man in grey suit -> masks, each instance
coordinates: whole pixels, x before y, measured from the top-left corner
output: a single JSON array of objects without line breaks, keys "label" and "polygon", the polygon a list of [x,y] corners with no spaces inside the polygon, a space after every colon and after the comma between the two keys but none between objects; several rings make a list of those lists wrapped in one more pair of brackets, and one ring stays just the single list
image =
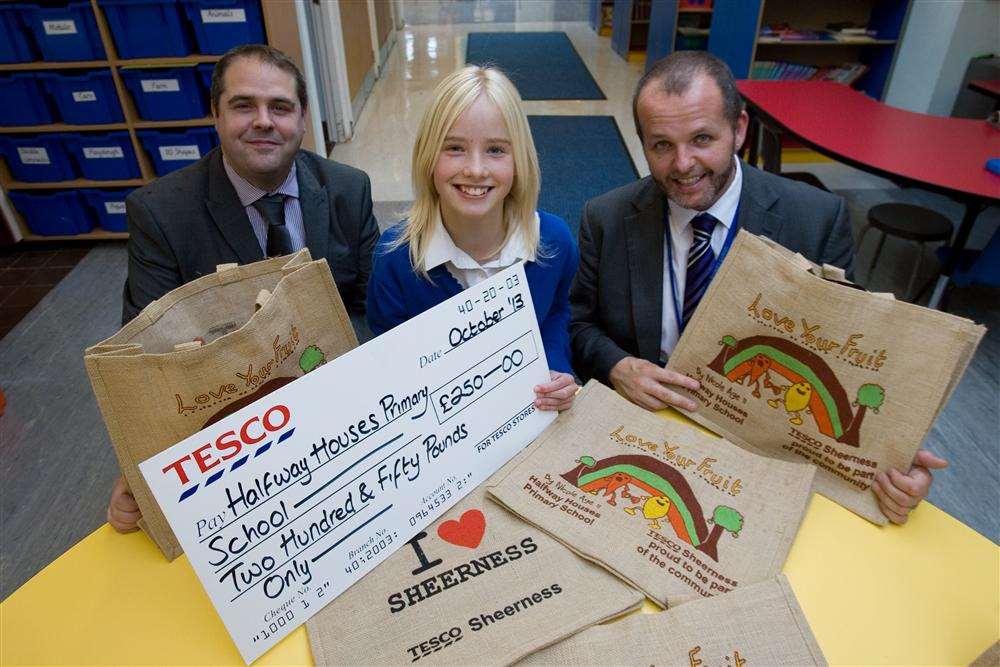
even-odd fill
[{"label": "man in grey suit", "polygon": [[220,60],[213,75],[211,98],[221,148],[210,152],[195,164],[161,178],[131,194],[126,201],[129,232],[129,268],[123,296],[123,324],[136,316],[145,306],[176,287],[215,270],[219,263],[248,263],[308,247],[314,258],[326,258],[345,304],[357,326],[364,316],[365,292],[378,231],[373,212],[369,179],[365,173],[300,149],[304,128],[306,97],[305,83],[296,65],[281,52],[262,44],[234,48]]},{"label": "man in grey suit", "polygon": [[[580,265],[570,295],[572,313],[571,334],[575,371],[585,379],[594,378],[612,386],[634,403],[654,411],[670,405],[693,411],[696,403],[672,388],[698,389],[697,381],[663,367],[739,228],[766,236],[818,263],[829,263],[851,271],[853,260],[852,238],[844,201],[836,195],[753,168],[735,157],[745,137],[748,118],[730,71],[723,62],[706,52],[680,51],[660,61],[639,81],[633,101],[635,124],[652,175],[587,202],[580,226]],[[904,523],[909,511],[926,495],[931,479],[929,468],[944,467],[947,462],[921,450],[908,474],[892,471],[873,486],[884,512],[893,522]]]},{"label": "man in grey suit", "polygon": [[[378,235],[367,174],[301,149],[307,100],[304,79],[295,64],[284,53],[265,45],[248,45],[235,48],[221,58],[213,73],[211,99],[221,146],[194,164],[170,174],[131,194],[126,201],[129,232],[129,266],[123,297],[123,324],[136,316],[146,305],[178,286],[216,270],[218,263],[247,263],[308,248],[314,258],[326,258],[339,291],[362,341],[371,336],[364,322],[366,288]],[[110,525],[122,532],[135,530],[140,511],[122,476],[112,491],[107,514]]]}]

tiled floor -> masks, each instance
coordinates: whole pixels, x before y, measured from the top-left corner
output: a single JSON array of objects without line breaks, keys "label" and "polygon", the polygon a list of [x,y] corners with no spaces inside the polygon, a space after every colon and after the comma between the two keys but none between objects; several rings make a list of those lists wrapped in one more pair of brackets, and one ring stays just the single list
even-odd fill
[{"label": "tiled floor", "polygon": [[552,115],[607,115],[615,117],[634,163],[642,175],[649,173],[633,125],[630,96],[643,71],[643,64],[626,62],[610,49],[610,38],[597,36],[585,22],[538,22],[447,24],[406,26],[399,34],[396,45],[390,53],[382,78],[378,80],[358,119],[353,140],[337,145],[329,156],[333,159],[360,168],[371,176],[374,201],[405,201],[413,199],[410,172],[411,151],[419,122],[435,86],[447,74],[464,64],[466,39],[469,32],[494,31],[564,31],[608,99],[597,101],[530,101],[523,104],[527,114]]},{"label": "tiled floor", "polygon": [[62,278],[66,276],[89,251],[94,244],[83,243],[37,244],[20,244],[0,248],[0,338],[6,335]]}]

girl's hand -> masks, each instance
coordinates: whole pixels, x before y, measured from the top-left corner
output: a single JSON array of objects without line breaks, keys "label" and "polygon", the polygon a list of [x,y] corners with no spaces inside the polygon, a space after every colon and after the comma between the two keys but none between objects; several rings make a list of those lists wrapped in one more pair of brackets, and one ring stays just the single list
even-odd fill
[{"label": "girl's hand", "polygon": [[576,394],[580,388],[576,383],[572,375],[555,371],[550,371],[551,381],[547,383],[535,386],[536,397],[534,404],[538,409],[548,411],[563,411],[571,407]]}]

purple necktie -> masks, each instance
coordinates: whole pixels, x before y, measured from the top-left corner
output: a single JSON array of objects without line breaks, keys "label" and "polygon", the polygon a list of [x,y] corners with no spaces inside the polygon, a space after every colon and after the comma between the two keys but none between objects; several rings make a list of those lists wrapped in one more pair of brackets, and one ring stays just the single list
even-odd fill
[{"label": "purple necktie", "polygon": [[711,246],[711,241],[714,228],[718,221],[708,213],[700,213],[691,222],[694,234],[694,240],[688,255],[683,309],[682,314],[682,331],[695,311],[697,306],[708,287],[714,272],[716,261],[716,256]]}]

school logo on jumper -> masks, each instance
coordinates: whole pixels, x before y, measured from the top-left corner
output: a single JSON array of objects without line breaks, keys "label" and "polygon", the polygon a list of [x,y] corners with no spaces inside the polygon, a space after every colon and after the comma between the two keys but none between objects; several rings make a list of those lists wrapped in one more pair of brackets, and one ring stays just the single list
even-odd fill
[{"label": "school logo on jumper", "polygon": [[811,416],[819,432],[849,446],[859,447],[859,433],[866,411],[870,409],[877,414],[885,399],[885,389],[877,384],[862,384],[853,404],[832,370],[819,355],[790,341],[772,336],[751,336],[738,341],[735,337],[726,334],[718,343],[723,347],[707,367],[734,383],[754,388],[751,396],[758,398],[771,393],[766,403],[772,408],[784,410],[791,424],[798,426],[803,423],[803,413]]},{"label": "school logo on jumper", "polygon": [[[704,517],[701,507],[690,486],[679,471],[661,460],[645,455],[618,455],[599,460],[587,455],[579,458],[577,467],[561,475],[566,480],[586,492],[597,496],[599,491],[611,506],[618,506],[617,493],[620,499],[634,504],[622,508],[629,516],[640,516],[649,522],[650,529],[662,530],[660,519],[666,519],[678,537],[718,562],[718,538],[727,531],[737,538],[744,521],[743,515],[733,508],[719,505],[709,520]],[[635,496],[629,488],[637,489]],[[708,523],[714,524],[710,531]]]}]

